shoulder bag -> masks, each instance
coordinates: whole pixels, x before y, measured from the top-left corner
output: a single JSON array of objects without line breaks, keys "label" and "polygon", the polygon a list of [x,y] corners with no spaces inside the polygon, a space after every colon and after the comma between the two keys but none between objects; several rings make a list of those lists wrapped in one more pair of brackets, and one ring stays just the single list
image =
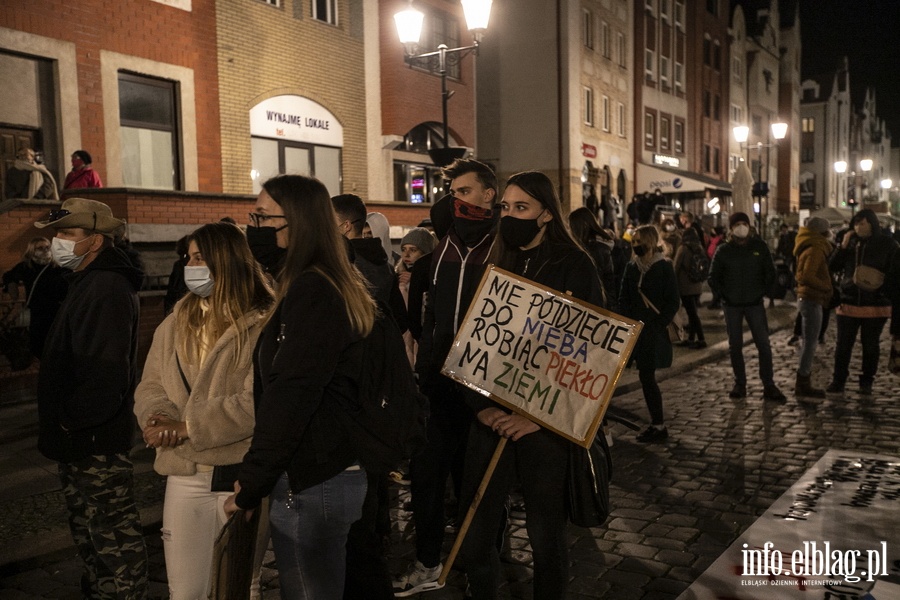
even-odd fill
[{"label": "shoulder bag", "polygon": [[567,517],[572,524],[583,527],[594,527],[602,525],[610,514],[609,485],[612,473],[612,464],[609,447],[601,430],[595,437],[589,449],[570,442],[566,488]]},{"label": "shoulder bag", "polygon": [[39,279],[50,265],[49,262],[39,273],[32,284],[31,289],[25,303],[21,308],[16,319],[15,327],[22,328],[30,328],[30,318],[31,314],[30,303],[36,289]]},{"label": "shoulder bag", "polygon": [[[234,492],[234,483],[237,481],[238,473],[241,463],[226,465],[214,465],[212,475],[210,492]],[[177,352],[175,354],[176,362],[183,384],[189,396],[192,390],[183,371]]]},{"label": "shoulder bag", "polygon": [[885,274],[876,268],[861,264],[860,259],[860,248],[857,244],[856,251],[856,263],[852,279],[853,283],[860,289],[867,292],[874,292],[881,288],[884,282]]},{"label": "shoulder bag", "polygon": [[[684,329],[681,324],[677,322],[673,319],[667,326],[667,332],[669,341],[674,343],[682,341],[686,339],[686,334]],[[650,301],[639,287],[638,290],[646,306],[651,309],[657,314],[660,314],[660,312],[651,301]]]}]

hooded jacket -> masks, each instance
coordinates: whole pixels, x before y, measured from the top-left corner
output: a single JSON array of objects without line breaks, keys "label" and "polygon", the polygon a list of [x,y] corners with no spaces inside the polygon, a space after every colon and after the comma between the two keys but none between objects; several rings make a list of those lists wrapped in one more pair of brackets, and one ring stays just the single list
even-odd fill
[{"label": "hooded jacket", "polygon": [[393,318],[401,332],[405,332],[408,328],[408,321],[406,305],[399,287],[396,274],[389,264],[387,255],[380,239],[376,238],[356,238],[348,240],[350,251],[350,259],[352,263],[362,274],[368,284],[373,296],[384,305],[390,308]]},{"label": "hooded jacket", "polygon": [[828,260],[833,248],[831,242],[823,235],[806,227],[800,227],[794,242],[793,251],[796,261],[796,269],[795,276],[797,297],[806,300],[827,306],[831,298],[833,291],[832,281],[828,266]]},{"label": "hooded jacket", "polygon": [[83,270],[67,275],[69,291],[48,334],[38,380],[39,450],[45,457],[62,462],[71,462],[91,456],[127,453],[131,448],[134,429],[133,392],[135,387],[139,310],[138,292],[145,274],[132,265],[126,254],[113,246],[105,249]]},{"label": "hooded jacket", "polygon": [[[898,292],[900,287],[900,254],[898,244],[892,238],[881,233],[881,227],[874,213],[870,210],[864,210],[857,214],[857,218],[864,218],[870,223],[872,230],[871,236],[864,238],[854,235],[847,248],[839,247],[832,257],[830,264],[831,270],[836,274],[840,273],[839,291],[841,304],[859,307],[884,307],[894,305],[893,315],[899,315],[900,301]],[[885,283],[880,289],[873,291],[862,290],[853,281],[857,265],[866,265],[885,273]],[[895,327],[892,322],[892,334]],[[900,322],[896,327],[900,330]]]},{"label": "hooded jacket", "polygon": [[719,245],[712,260],[708,282],[711,288],[720,294],[725,304],[729,306],[753,306],[761,303],[765,294],[775,280],[776,274],[771,252],[765,242],[755,235],[751,235],[743,245],[732,238]]},{"label": "hooded jacket", "polygon": [[[187,423],[188,439],[182,444],[173,448],[157,448],[154,469],[161,475],[194,475],[198,465],[223,465],[239,463],[248,449],[255,424],[252,355],[262,328],[261,314],[252,309],[221,335],[200,365],[191,364],[182,356],[176,360],[180,332],[176,331],[176,310],[157,328],[143,371],[142,379],[136,389],[134,410],[139,426],[143,426],[151,415],[159,413]],[[189,394],[179,371],[179,364],[192,390]],[[239,349],[237,341],[241,332],[247,335]]]}]

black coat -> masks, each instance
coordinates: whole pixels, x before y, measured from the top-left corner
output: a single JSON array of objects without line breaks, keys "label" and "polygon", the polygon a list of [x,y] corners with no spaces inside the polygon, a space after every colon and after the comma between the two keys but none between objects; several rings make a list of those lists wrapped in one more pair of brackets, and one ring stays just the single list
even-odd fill
[{"label": "black coat", "polygon": [[[644,322],[644,326],[631,357],[631,361],[636,361],[639,368],[666,368],[672,365],[673,349],[668,337],[667,328],[680,307],[680,298],[675,273],[671,262],[665,258],[654,263],[642,277],[637,264],[633,261],[627,265],[619,298],[622,315]],[[638,290],[643,292],[660,313],[658,314],[645,304]]]},{"label": "black coat", "polygon": [[143,280],[143,273],[132,265],[125,253],[116,248],[106,248],[84,270],[67,275],[69,291],[47,336],[38,382],[38,403],[40,427],[38,446],[43,455],[53,460],[70,462],[91,456],[126,453],[131,449],[134,427],[133,394],[136,383],[136,368],[139,310],[138,291]]}]

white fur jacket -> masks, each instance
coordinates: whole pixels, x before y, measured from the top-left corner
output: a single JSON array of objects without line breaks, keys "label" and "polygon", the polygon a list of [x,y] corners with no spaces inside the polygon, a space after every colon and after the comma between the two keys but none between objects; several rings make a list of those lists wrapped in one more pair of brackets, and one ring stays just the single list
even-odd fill
[{"label": "white fur jacket", "polygon": [[241,462],[249,447],[255,423],[254,411],[252,355],[262,328],[262,317],[256,310],[246,314],[237,324],[249,333],[241,348],[236,367],[234,361],[237,345],[238,329],[231,327],[221,337],[210,351],[201,368],[188,363],[180,356],[181,366],[192,391],[189,396],[181,377],[176,360],[176,346],[175,309],[157,329],[145,364],[141,381],[136,389],[134,410],[140,427],[145,427],[150,416],[159,413],[187,423],[189,439],[175,448],[158,448],[154,468],[160,475],[194,475],[198,465],[223,465]]}]

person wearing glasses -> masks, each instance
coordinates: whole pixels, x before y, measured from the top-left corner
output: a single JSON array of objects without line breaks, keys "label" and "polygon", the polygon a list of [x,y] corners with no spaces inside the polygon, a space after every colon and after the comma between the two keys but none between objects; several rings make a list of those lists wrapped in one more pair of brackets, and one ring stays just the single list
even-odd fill
[{"label": "person wearing glasses", "polygon": [[189,292],[157,329],[135,395],[135,412],[147,446],[156,449],[155,472],[167,477],[162,530],[170,599],[206,598],[209,593],[210,571],[215,540],[225,523],[224,500],[233,492],[233,480],[225,490],[215,481],[216,468],[239,463],[249,447],[254,425],[252,354],[273,296],[260,267],[252,257],[243,232],[236,226],[222,222],[204,225],[189,236],[184,279]]},{"label": "person wearing glasses", "polygon": [[[20,310],[28,309],[31,313],[28,321],[29,349],[32,355],[39,359],[43,351],[44,342],[50,327],[66,295],[67,285],[64,275],[71,271],[60,267],[52,260],[50,240],[44,237],[36,237],[29,242],[22,260],[2,276],[2,287],[14,303],[20,300],[19,285],[24,286],[24,296]],[[11,320],[19,315],[10,315]]]},{"label": "person wearing glasses", "polygon": [[275,306],[263,330],[254,354],[256,419],[252,442],[239,470],[235,493],[226,500],[226,512],[257,510],[263,498],[270,495],[270,527],[283,599],[342,598],[345,580],[347,536],[351,525],[360,518],[367,486],[365,474],[342,426],[335,418],[339,397],[356,393],[355,377],[362,367],[362,345],[356,343],[372,331],[376,315],[376,304],[362,278],[350,263],[326,187],[316,179],[298,175],[281,175],[266,181],[257,199],[255,213],[269,217],[259,223],[275,222],[277,231],[259,235],[274,236],[277,247],[283,250]]},{"label": "person wearing glasses", "polygon": [[145,275],[113,243],[114,234],[125,225],[103,202],[72,197],[34,227],[55,229],[50,253],[58,264],[74,271],[69,277],[69,290],[47,336],[38,379],[37,397],[39,420],[38,450],[47,458],[56,461],[67,506],[71,533],[85,566],[80,585],[85,598],[145,598],[148,593],[147,555],[134,496],[132,463],[129,457],[134,433],[133,394],[136,381],[139,302],[137,294]]}]

